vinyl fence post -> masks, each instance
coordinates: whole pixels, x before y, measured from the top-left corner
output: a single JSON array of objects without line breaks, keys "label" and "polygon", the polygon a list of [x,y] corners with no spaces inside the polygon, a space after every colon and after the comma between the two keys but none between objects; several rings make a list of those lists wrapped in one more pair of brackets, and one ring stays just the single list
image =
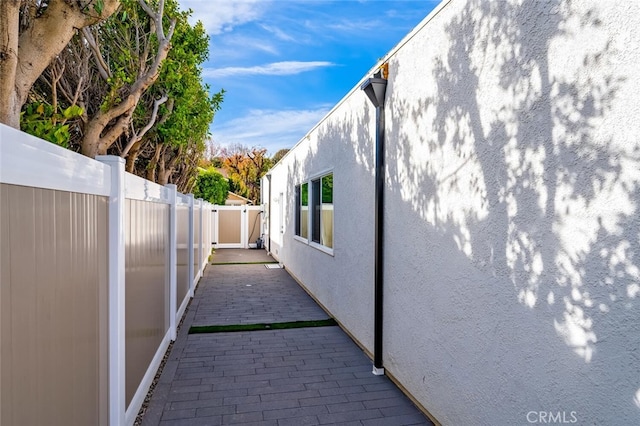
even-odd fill
[{"label": "vinyl fence post", "polygon": [[170,339],[175,342],[177,335],[177,186],[174,184],[167,184],[166,187],[168,189],[170,205],[169,206],[169,247],[168,260],[169,266],[168,270],[169,278],[169,289],[170,293],[169,297],[170,311]]},{"label": "vinyl fence post", "polygon": [[187,194],[189,201],[189,209],[188,218],[189,228],[188,237],[188,279],[189,297],[193,298],[194,292],[194,279],[195,275],[194,266],[194,221],[194,198],[193,194]]},{"label": "vinyl fence post", "polygon": [[125,205],[125,160],[117,156],[96,156],[97,160],[111,166],[111,194],[109,198],[109,234],[108,238],[109,250],[108,254],[109,284],[109,412],[110,424],[116,426],[125,424],[126,403],[125,396],[126,371],[125,330],[125,233],[126,226]]},{"label": "vinyl fence post", "polygon": [[198,255],[199,274],[201,277],[204,271],[203,252],[204,227],[204,201],[201,197],[199,200],[199,218],[200,216],[199,225],[199,232],[200,236],[199,240]]},{"label": "vinyl fence post", "polygon": [[205,201],[203,203],[203,229],[202,250],[203,250],[202,254],[203,274],[208,262],[208,257],[209,251],[207,250],[208,244],[210,244],[209,226],[210,222],[210,215],[211,207],[209,202]]}]

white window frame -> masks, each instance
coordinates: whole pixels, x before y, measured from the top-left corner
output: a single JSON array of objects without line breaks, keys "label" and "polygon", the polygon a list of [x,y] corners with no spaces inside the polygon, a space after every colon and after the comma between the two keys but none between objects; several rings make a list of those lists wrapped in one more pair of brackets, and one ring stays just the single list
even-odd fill
[{"label": "white window frame", "polygon": [[[296,234],[295,221],[294,222],[294,240],[300,242],[316,249],[332,256],[334,256],[335,241],[335,211],[334,209],[333,224],[332,223],[333,231],[332,239],[334,247],[328,247],[312,240],[313,230],[313,214],[312,210],[313,190],[313,181],[319,180],[326,176],[331,175],[335,176],[333,169],[328,169],[321,172],[311,175],[308,179],[302,180],[294,186],[294,200],[295,198],[295,188],[300,186],[300,196],[299,205],[294,203],[294,218],[296,214],[296,209],[301,208],[302,194],[302,185],[307,184],[308,192],[308,198],[307,205],[308,209],[307,226],[307,237],[305,238]],[[322,205],[322,195],[320,195],[320,201]],[[322,191],[322,185],[320,185],[320,191]],[[335,198],[335,191],[333,195]]]}]

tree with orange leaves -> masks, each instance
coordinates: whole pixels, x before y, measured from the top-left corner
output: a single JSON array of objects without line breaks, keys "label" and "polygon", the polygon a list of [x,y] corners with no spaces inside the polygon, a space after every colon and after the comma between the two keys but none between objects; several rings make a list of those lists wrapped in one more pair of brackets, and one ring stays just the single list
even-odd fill
[{"label": "tree with orange leaves", "polygon": [[234,144],[222,149],[223,166],[227,170],[229,178],[234,185],[232,185],[237,193],[248,198],[255,204],[259,204],[260,196],[260,180],[272,165],[272,161],[267,155],[267,150],[263,148],[255,147],[250,148],[240,144]]}]

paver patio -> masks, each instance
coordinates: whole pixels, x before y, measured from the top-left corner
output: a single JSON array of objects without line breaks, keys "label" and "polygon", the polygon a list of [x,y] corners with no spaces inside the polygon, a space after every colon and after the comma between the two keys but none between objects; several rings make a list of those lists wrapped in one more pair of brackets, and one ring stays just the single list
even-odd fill
[{"label": "paver patio", "polygon": [[[216,425],[227,424],[292,425],[342,424],[355,425],[397,425],[432,424],[387,377],[372,375],[370,361],[358,346],[337,326],[202,334],[187,334],[191,325],[219,325],[268,323],[327,319],[327,315],[283,269],[269,269],[263,264],[215,264],[208,267],[191,304],[143,419],[143,425]],[[214,263],[234,262],[240,257],[246,262],[273,261],[261,250],[218,250],[213,259]]]}]

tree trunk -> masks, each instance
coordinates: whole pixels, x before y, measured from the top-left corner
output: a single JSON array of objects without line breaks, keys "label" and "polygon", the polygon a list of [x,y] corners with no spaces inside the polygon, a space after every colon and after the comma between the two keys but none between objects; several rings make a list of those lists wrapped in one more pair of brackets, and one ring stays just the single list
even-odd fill
[{"label": "tree trunk", "polygon": [[132,146],[126,158],[126,163],[125,170],[130,173],[135,173],[135,164],[138,157],[140,153],[142,146],[142,142],[143,141],[139,140]]},{"label": "tree trunk", "polygon": [[27,28],[19,35],[20,1],[14,0],[1,0],[0,5],[0,74],[2,78],[0,85],[0,121],[19,129],[19,114],[33,84],[49,64],[65,47],[78,29],[95,23],[110,16],[119,6],[119,0],[104,0],[102,14],[98,17],[90,6],[91,13],[84,14],[78,2],[68,2],[64,0],[50,0],[46,9],[41,16],[34,17]]},{"label": "tree trunk", "polygon": [[[165,148],[162,148],[162,153],[157,164],[157,172],[156,179],[158,176],[161,180],[164,176],[165,172],[165,161],[164,154]],[[159,182],[156,180],[154,180],[155,183]]]},{"label": "tree trunk", "polygon": [[106,123],[102,124],[96,117],[85,124],[83,137],[81,145],[81,153],[87,157],[94,158],[99,154],[101,132],[106,125]]},{"label": "tree trunk", "polygon": [[148,166],[147,171],[147,180],[154,182],[156,181],[156,170],[158,162],[162,153],[162,144],[156,145],[154,155],[151,160]]},{"label": "tree trunk", "polygon": [[183,146],[178,147],[178,149],[174,156],[170,159],[168,163],[166,161],[167,155],[167,150],[169,150],[169,155],[173,154],[173,149],[168,145],[164,145],[162,160],[160,164],[161,168],[161,172],[158,178],[158,183],[162,185],[166,185],[169,181],[177,166],[179,161],[183,158]]},{"label": "tree trunk", "polygon": [[17,104],[15,86],[15,78],[18,61],[18,52],[20,0],[0,0],[0,76],[3,76],[0,80],[0,122],[4,123],[15,128],[19,128],[19,114],[20,108],[16,109]]},{"label": "tree trunk", "polygon": [[192,192],[194,187],[196,170],[193,165],[187,165],[183,167],[178,172],[179,177],[177,182],[174,182],[177,187],[179,192],[184,193],[188,193]]},{"label": "tree trunk", "polygon": [[173,173],[173,168],[164,168],[161,172],[158,178],[158,182],[157,183],[161,185],[165,185],[169,183],[169,179],[170,177]]},{"label": "tree trunk", "polygon": [[129,110],[125,110],[121,115],[116,117],[115,123],[110,125],[106,133],[102,133],[107,127],[110,122],[111,115],[100,111],[85,125],[83,138],[81,144],[81,151],[83,155],[93,158],[97,155],[106,155],[108,150],[122,133],[129,127],[136,103]]}]

